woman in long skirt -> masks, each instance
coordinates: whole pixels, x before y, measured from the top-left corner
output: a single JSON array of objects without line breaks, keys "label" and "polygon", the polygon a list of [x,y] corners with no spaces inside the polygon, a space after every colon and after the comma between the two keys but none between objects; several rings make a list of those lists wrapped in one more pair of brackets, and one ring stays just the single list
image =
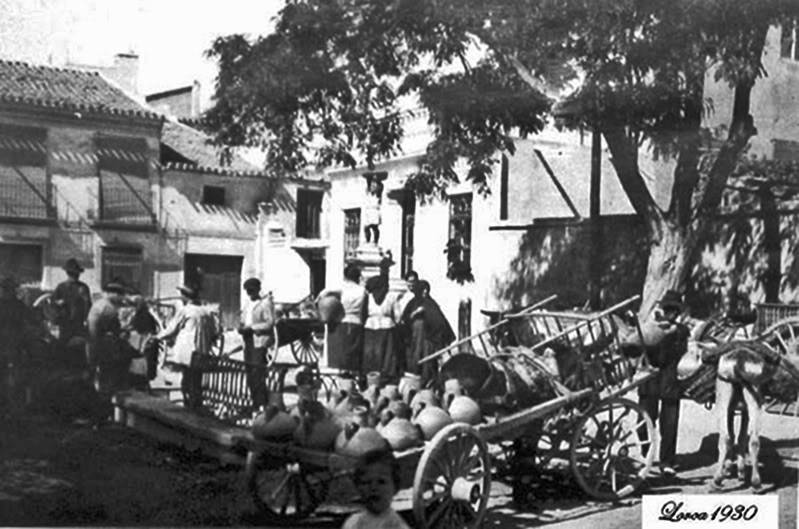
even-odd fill
[{"label": "woman in long skirt", "polygon": [[389,292],[387,265],[380,275],[367,281],[367,317],[364,326],[364,354],[362,368],[362,373],[380,372],[384,381],[397,381],[402,372],[401,353],[397,345],[396,326],[399,319],[396,313],[397,297],[396,293]]},{"label": "woman in long skirt", "polygon": [[331,326],[328,338],[328,363],[330,367],[353,373],[360,373],[363,354],[364,336],[364,315],[366,290],[360,284],[361,273],[358,265],[348,264],[344,271],[344,281],[340,293],[329,291],[323,292],[320,297],[331,294],[338,294],[343,308],[343,319],[338,323]]}]

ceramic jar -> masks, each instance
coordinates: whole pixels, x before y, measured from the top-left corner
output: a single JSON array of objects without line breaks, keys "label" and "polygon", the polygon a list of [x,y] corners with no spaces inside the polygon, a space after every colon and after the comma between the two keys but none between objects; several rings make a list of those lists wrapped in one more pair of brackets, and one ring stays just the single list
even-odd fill
[{"label": "ceramic jar", "polygon": [[439,401],[432,389],[423,389],[416,393],[410,403],[410,407],[414,415],[425,406],[439,406]]},{"label": "ceramic jar", "polygon": [[361,426],[353,422],[346,426],[338,435],[335,441],[335,447],[336,453],[347,456],[358,457],[368,452],[375,450],[383,450],[387,448],[388,441],[374,429],[366,426]]},{"label": "ceramic jar", "polygon": [[379,433],[386,439],[393,450],[403,450],[420,445],[423,441],[423,434],[419,427],[413,424],[410,420],[401,418],[394,418],[385,425]]},{"label": "ceramic jar", "polygon": [[456,422],[463,422],[471,425],[475,425],[481,422],[482,418],[482,414],[478,403],[466,396],[461,395],[453,398],[448,408],[449,416]]},{"label": "ceramic jar", "polygon": [[406,403],[410,403],[416,394],[421,388],[421,377],[418,375],[410,373],[405,373],[401,379],[398,388],[401,397]]},{"label": "ceramic jar", "polygon": [[439,431],[448,425],[454,422],[447,412],[437,406],[423,404],[421,409],[415,417],[413,423],[419,425],[423,434],[425,440],[430,440]]}]

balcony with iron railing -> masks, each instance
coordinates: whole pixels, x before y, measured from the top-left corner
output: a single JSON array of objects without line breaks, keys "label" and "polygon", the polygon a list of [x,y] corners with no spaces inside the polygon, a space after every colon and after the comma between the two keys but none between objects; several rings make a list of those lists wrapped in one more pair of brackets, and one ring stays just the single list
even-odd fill
[{"label": "balcony with iron railing", "polygon": [[145,178],[107,171],[101,171],[100,178],[99,214],[95,224],[101,226],[134,229],[156,229],[156,217],[153,207],[152,192],[149,180]]},{"label": "balcony with iron railing", "polygon": [[0,164],[0,216],[4,221],[55,222],[55,210],[52,206],[51,184],[47,176],[45,168],[9,165]]}]

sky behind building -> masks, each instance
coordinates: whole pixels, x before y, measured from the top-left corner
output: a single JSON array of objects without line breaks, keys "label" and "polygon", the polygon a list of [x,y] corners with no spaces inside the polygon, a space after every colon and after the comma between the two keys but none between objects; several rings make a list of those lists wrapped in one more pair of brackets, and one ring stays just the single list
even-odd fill
[{"label": "sky behind building", "polygon": [[233,33],[264,34],[271,28],[271,20],[283,4],[281,0],[0,0],[0,58],[60,66],[70,63],[93,65],[110,65],[116,52],[134,52],[139,55],[139,90],[144,95],[191,84],[194,79],[200,80],[202,107],[208,107],[216,73],[216,65],[202,56],[216,37]]}]

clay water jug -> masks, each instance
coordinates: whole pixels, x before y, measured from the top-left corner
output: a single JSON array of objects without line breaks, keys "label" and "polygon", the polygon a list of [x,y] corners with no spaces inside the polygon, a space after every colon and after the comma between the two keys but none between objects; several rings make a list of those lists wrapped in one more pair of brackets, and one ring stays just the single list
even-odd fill
[{"label": "clay water jug", "polygon": [[369,372],[366,376],[367,387],[363,392],[364,398],[369,401],[370,404],[373,408],[377,403],[379,397],[381,386],[381,372]]},{"label": "clay water jug", "polygon": [[448,425],[454,422],[447,412],[441,408],[435,405],[429,405],[422,403],[420,411],[414,416],[413,423],[419,425],[422,431],[425,440],[430,440],[439,431]]},{"label": "clay water jug", "polygon": [[463,388],[461,385],[459,379],[452,378],[448,379],[444,382],[444,391],[442,395],[442,404],[447,408],[455,397],[464,395],[465,393]]},{"label": "clay water jug", "polygon": [[448,407],[449,416],[456,422],[463,422],[471,425],[475,425],[480,423],[482,419],[482,414],[478,403],[469,397],[461,395],[453,397]]},{"label": "clay water jug", "polygon": [[318,402],[302,402],[298,408],[300,411],[300,423],[294,431],[294,440],[301,446],[323,450],[328,450],[334,445],[336,438],[341,430],[341,426],[336,422],[328,409]]},{"label": "clay water jug", "polygon": [[396,401],[391,401],[380,413],[380,424],[383,426],[387,425],[392,419],[397,418],[410,420],[412,416],[411,409],[409,405],[403,401],[398,400]]},{"label": "clay water jug", "polygon": [[404,450],[422,444],[423,440],[423,434],[419,426],[414,424],[409,419],[394,418],[380,430],[380,434],[386,439],[393,450]]},{"label": "clay water jug", "polygon": [[255,437],[261,439],[281,439],[290,438],[298,426],[300,421],[298,417],[293,416],[274,405],[270,405],[256,416],[252,425],[252,432]]},{"label": "clay water jug", "polygon": [[417,393],[421,388],[421,377],[418,375],[410,373],[405,373],[401,379],[398,388],[401,397],[406,403],[410,403]]},{"label": "clay water jug", "polygon": [[429,389],[423,389],[416,393],[410,403],[411,410],[414,415],[424,406],[438,406],[439,402],[433,390]]},{"label": "clay water jug", "polygon": [[320,298],[317,304],[317,309],[320,320],[328,324],[336,324],[342,321],[344,314],[344,308],[338,296],[334,294],[330,293]]},{"label": "clay water jug", "polygon": [[350,422],[337,436],[335,442],[335,449],[336,453],[347,456],[358,457],[368,452],[375,450],[386,450],[388,447],[388,441],[384,438],[373,428],[366,426],[361,426],[354,422]]}]

